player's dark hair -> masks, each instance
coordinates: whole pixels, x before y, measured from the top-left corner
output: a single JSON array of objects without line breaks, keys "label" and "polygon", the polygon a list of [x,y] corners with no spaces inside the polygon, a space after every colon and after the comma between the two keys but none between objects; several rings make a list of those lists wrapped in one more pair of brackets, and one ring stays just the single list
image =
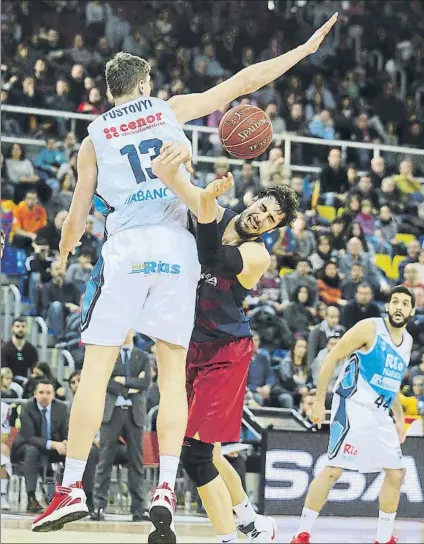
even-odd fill
[{"label": "player's dark hair", "polygon": [[132,55],[128,53],[119,52],[110,60],[106,64],[105,76],[108,88],[113,97],[116,98],[132,93],[136,87],[141,81],[145,82],[147,77],[150,72],[150,66],[147,61],[137,56]]},{"label": "player's dark hair", "polygon": [[409,296],[411,299],[411,304],[414,309],[415,307],[415,302],[416,304],[415,296],[412,290],[410,290],[406,287],[402,285],[398,285],[391,289],[389,295],[388,299],[388,303],[390,303],[393,296],[393,295],[398,294],[403,294]]},{"label": "player's dark hair", "polygon": [[299,211],[299,201],[296,193],[292,188],[285,186],[273,186],[261,190],[257,195],[257,200],[269,197],[275,199],[280,209],[285,215],[285,218],[275,227],[278,228],[284,226],[290,226],[295,220]]}]

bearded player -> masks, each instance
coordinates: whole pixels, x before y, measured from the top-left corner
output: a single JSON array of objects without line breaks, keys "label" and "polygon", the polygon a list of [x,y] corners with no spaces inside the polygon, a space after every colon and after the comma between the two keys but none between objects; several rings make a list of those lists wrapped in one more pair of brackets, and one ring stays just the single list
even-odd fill
[{"label": "bearded player", "polygon": [[219,542],[239,542],[233,516],[233,508],[239,519],[239,529],[246,534],[251,542],[271,542],[275,537],[275,524],[272,518],[257,515],[244,491],[238,474],[221,453],[220,442],[239,442],[242,413],[249,366],[253,351],[252,333],[243,309],[243,301],[268,267],[270,258],[260,236],[265,233],[293,222],[297,214],[299,204],[295,192],[288,187],[272,187],[259,193],[255,202],[239,215],[232,211],[218,206],[215,199],[231,187],[233,182],[232,174],[212,183],[204,190],[195,187],[177,171],[178,161],[187,162],[188,152],[179,144],[171,144],[162,149],[160,158],[155,160],[153,168],[163,181],[197,216],[197,243],[202,272],[198,288],[198,299],[195,324],[188,352],[186,378],[189,407],[188,423],[181,459],[185,470],[195,483],[209,518],[217,533]]},{"label": "bearded player", "polygon": [[82,306],[82,341],[87,345],[79,389],[72,404],[67,454],[62,485],[57,487],[53,500],[45,512],[33,521],[32,531],[60,530],[66,523],[87,516],[86,498],[81,483],[91,445],[102,420],[107,385],[118,354],[129,329],[134,329],[156,340],[160,402],[158,418],[158,435],[160,463],[158,488],[153,492],[150,515],[153,526],[148,542],[163,542],[162,533],[165,527],[167,542],[175,542],[173,492],[187,419],[184,373],[188,346],[193,326],[197,284],[200,273],[195,241],[188,229],[186,207],[166,189],[152,170],[151,163],[165,143],[176,141],[189,145],[181,126],[187,122],[208,115],[242,95],[251,93],[278,78],[308,55],[315,52],[338,18],[336,14],[303,45],[281,56],[247,67],[228,80],[203,93],[175,96],[167,102],[150,96],[150,67],[144,59],[120,52],[106,64],[106,84],[116,106],[94,120],[88,127],[89,136],[82,142],[78,157],[78,179],[69,213],[62,228],[60,251],[63,270],[70,253],[74,253],[85,228],[86,219],[95,196],[97,209],[105,215],[108,238],[102,247],[102,254],[88,281]]},{"label": "bearded player", "polygon": [[292,539],[292,544],[309,544],[311,531],[319,513],[325,504],[330,490],[340,477],[344,469],[354,470],[364,473],[385,471],[385,478],[380,492],[379,515],[376,539],[376,544],[395,544],[398,540],[392,535],[405,468],[400,445],[404,442],[406,436],[403,412],[399,396],[399,390],[410,360],[412,339],[406,328],[409,318],[415,314],[415,295],[404,286],[397,286],[390,291],[387,307],[388,317],[367,319],[359,322],[344,335],[323,361],[318,382],[316,399],[311,418],[320,428],[325,416],[325,399],[328,386],[336,364],[349,356],[334,388],[327,467],[310,484],[297,535]]}]

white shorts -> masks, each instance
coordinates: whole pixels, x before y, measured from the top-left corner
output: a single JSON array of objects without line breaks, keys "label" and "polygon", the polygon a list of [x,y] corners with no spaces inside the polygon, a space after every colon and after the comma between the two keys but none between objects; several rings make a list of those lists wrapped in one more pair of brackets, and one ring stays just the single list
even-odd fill
[{"label": "white shorts", "polygon": [[81,319],[82,341],[87,344],[106,346],[121,346],[130,328],[150,337],[188,348],[194,324],[197,285],[200,277],[200,270],[195,237],[182,227],[155,226],[124,230],[112,236],[103,246],[101,255],[89,278],[83,299]]},{"label": "white shorts", "polygon": [[367,473],[380,472],[384,469],[400,469],[405,468],[396,426],[386,410],[381,412],[374,410],[338,395],[334,394],[332,403],[330,435],[327,465]]}]

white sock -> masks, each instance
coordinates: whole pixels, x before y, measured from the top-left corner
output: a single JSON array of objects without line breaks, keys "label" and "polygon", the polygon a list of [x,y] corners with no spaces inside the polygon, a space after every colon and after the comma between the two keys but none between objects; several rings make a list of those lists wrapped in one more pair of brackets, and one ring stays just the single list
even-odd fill
[{"label": "white sock", "polygon": [[396,516],[396,513],[386,513],[380,510],[379,515],[377,531],[376,541],[381,544],[385,544],[390,541],[393,535],[394,524]]},{"label": "white sock", "polygon": [[8,479],[5,478],[0,480],[0,491],[2,495],[6,495],[7,493]]},{"label": "white sock", "polygon": [[173,491],[175,487],[175,483],[179,464],[179,458],[175,456],[171,456],[162,455],[160,458],[160,464],[159,481],[158,486],[160,486],[166,482]]},{"label": "white sock", "polygon": [[298,534],[305,532],[310,534],[313,527],[320,513],[311,509],[304,507],[302,511],[300,522],[299,529],[297,533]]},{"label": "white sock", "polygon": [[84,473],[87,462],[86,460],[82,460],[66,457],[65,468],[62,483],[63,486],[69,486],[81,481]]},{"label": "white sock", "polygon": [[222,535],[217,535],[217,541],[221,543],[239,543],[237,531],[234,531],[233,533]]},{"label": "white sock", "polygon": [[244,499],[240,504],[233,506],[233,509],[241,523],[245,527],[251,523],[255,521],[257,515],[253,508],[250,500],[246,495]]}]

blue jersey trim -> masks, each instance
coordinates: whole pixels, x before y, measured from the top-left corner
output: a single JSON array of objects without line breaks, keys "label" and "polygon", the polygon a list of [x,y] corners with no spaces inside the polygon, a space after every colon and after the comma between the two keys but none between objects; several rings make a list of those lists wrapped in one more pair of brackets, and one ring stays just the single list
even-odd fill
[{"label": "blue jersey trim", "polygon": [[345,438],[350,428],[349,422],[346,409],[346,398],[342,397],[339,397],[339,405],[333,421],[330,428],[330,435],[328,451],[328,456],[330,460],[336,457]]},{"label": "blue jersey trim", "polygon": [[95,305],[101,293],[102,288],[104,284],[104,261],[101,254],[89,277],[83,298],[81,314],[81,331],[83,332],[88,328]]}]

